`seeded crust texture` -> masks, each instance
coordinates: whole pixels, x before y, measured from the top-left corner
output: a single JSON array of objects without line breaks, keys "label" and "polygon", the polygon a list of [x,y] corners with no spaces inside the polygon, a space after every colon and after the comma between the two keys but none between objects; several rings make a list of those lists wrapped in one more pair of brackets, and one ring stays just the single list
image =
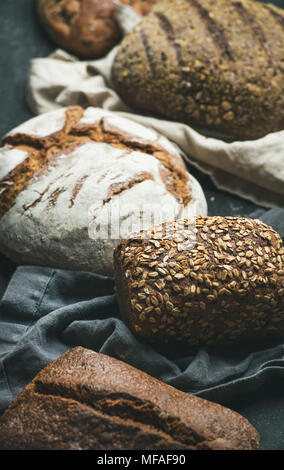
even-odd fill
[{"label": "seeded crust texture", "polygon": [[122,41],[114,61],[112,73],[114,87],[125,102],[135,109],[185,123],[211,135],[229,140],[247,140],[259,138],[269,133],[284,130],[284,11],[274,6],[249,0],[162,0],[152,10]]},{"label": "seeded crust texture", "polygon": [[259,221],[244,218],[224,217],[198,217],[191,220],[182,220],[165,223],[121,241],[115,250],[114,257],[116,288],[121,313],[124,320],[137,337],[155,344],[220,345],[284,338],[284,252],[281,238],[272,228]]},{"label": "seeded crust texture", "polygon": [[76,347],[68,351],[41,371],[10,405],[0,420],[0,448],[8,450],[17,449],[22,450],[36,449],[51,450],[63,449],[76,450],[131,449],[140,450],[165,449],[220,450],[254,450],[259,448],[259,434],[247,420],[237,413],[219,405],[180,391],[117,359],[80,347]]},{"label": "seeded crust texture", "polygon": [[168,210],[186,216],[207,213],[206,200],[200,185],[187,171],[177,147],[169,141],[151,129],[121,118],[117,114],[96,108],[83,109],[75,106],[44,114],[24,123],[5,137],[0,152],[0,251],[18,264],[32,264],[56,267],[64,269],[85,270],[113,276],[113,250],[120,238],[133,231],[133,226],[152,226],[152,217],[161,217],[160,222],[168,219]]},{"label": "seeded crust texture", "polygon": [[[101,57],[111,50],[122,38],[122,34],[116,18],[116,8],[113,0],[37,0],[37,11],[41,23],[51,38],[61,47],[77,55],[83,59],[93,59]],[[139,14],[143,16],[148,13],[157,0],[123,0],[120,2],[130,6]]]}]

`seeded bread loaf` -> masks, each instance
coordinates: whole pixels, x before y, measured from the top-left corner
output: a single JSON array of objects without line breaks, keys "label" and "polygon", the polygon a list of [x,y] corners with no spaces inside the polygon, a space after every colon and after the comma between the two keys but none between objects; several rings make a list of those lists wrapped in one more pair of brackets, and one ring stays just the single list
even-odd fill
[{"label": "seeded bread loaf", "polygon": [[281,238],[272,228],[257,220],[229,217],[197,217],[191,220],[181,220],[164,223],[121,241],[115,249],[114,259],[116,287],[121,316],[137,337],[155,344],[183,344],[194,346],[213,344],[220,345],[263,340],[284,339],[284,251]]},{"label": "seeded bread loaf", "polygon": [[207,213],[206,200],[199,184],[187,171],[177,147],[151,129],[137,124],[127,119],[120,118],[117,114],[96,108],[69,107],[36,117],[23,124],[6,136],[0,149],[0,251],[18,264],[32,264],[95,272],[106,275],[113,275],[113,250],[119,239],[133,231],[153,224],[153,219],[167,220],[169,213],[194,215]]},{"label": "seeded bread loaf", "polygon": [[113,85],[123,100],[130,106],[135,109],[185,123],[211,135],[230,140],[257,139],[269,133],[284,129],[284,11],[270,4],[264,4],[249,0],[161,0],[120,44],[113,66]]},{"label": "seeded bread loaf", "polygon": [[9,406],[0,419],[0,448],[7,450],[61,450],[118,450],[122,449],[143,450],[159,449],[252,450],[259,448],[259,434],[245,418],[229,409],[189,394],[180,391],[119,360],[78,346],[70,350],[43,369]]}]

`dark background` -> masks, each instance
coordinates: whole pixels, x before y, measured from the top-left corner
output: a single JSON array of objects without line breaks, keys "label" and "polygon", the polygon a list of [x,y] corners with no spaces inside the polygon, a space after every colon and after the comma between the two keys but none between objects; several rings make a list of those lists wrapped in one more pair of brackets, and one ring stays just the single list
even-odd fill
[{"label": "dark background", "polygon": [[[0,0],[0,101],[1,105],[0,124],[0,137],[24,121],[34,116],[26,104],[26,89],[29,71],[30,59],[38,57],[44,57],[50,54],[56,47],[49,39],[39,25],[36,16],[34,0]],[[270,433],[270,424],[275,428],[283,428],[284,417],[283,390],[271,384],[263,388],[256,401],[246,401],[245,396],[240,400],[239,411],[249,419],[256,414],[262,415],[258,411],[268,407],[269,413],[264,413],[256,425],[262,436],[265,449],[284,449],[284,442],[279,444],[279,435],[276,440]],[[217,189],[208,177],[193,168],[188,168],[201,183],[207,198],[209,215],[221,215],[246,216],[259,208],[248,201]],[[0,255],[0,299],[15,268],[12,262]],[[278,6],[284,8],[284,0],[276,0],[263,3],[273,3]]]}]

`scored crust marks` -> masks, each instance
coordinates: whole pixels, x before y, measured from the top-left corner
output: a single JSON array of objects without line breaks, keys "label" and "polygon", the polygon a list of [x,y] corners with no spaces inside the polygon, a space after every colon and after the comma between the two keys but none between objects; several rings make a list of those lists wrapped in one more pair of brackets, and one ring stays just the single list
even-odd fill
[{"label": "scored crust marks", "polygon": [[224,58],[228,61],[234,61],[234,55],[230,48],[229,43],[226,32],[223,26],[214,19],[214,15],[211,14],[209,10],[205,7],[197,0],[189,0],[191,4],[197,11],[199,16],[203,21],[209,36],[219,51],[221,58]]},{"label": "scored crust marks", "polygon": [[[10,151],[25,152],[26,158],[13,168],[0,183],[1,199],[0,220],[13,205],[17,197],[36,175],[39,180],[41,173],[47,172],[49,167],[56,166],[57,158],[67,157],[79,146],[89,143],[106,143],[117,149],[126,150],[122,155],[129,155],[132,151],[138,156],[141,152],[141,157],[146,154],[156,157],[160,164],[160,177],[169,193],[180,203],[187,205],[191,199],[191,194],[189,186],[189,177],[182,160],[178,155],[175,148],[168,143],[166,151],[163,146],[165,141],[152,131],[136,124],[132,124],[127,120],[115,119],[111,113],[103,113],[95,110],[93,114],[88,111],[84,113],[83,109],[79,107],[72,107],[62,111],[65,117],[62,129],[48,135],[43,130],[40,134],[38,130],[36,136],[31,127],[30,134],[21,132],[21,126],[4,138],[3,143]],[[105,201],[125,190],[147,179],[154,179],[151,175],[141,171],[129,181],[118,181],[110,186],[108,195]],[[72,191],[69,207],[72,208],[76,199],[89,175],[83,175],[76,183]],[[61,188],[56,188],[49,196],[49,205],[55,205],[58,198],[65,189],[63,185]],[[26,210],[41,202],[44,195],[50,190],[47,186],[32,203],[23,209]],[[128,133],[123,130],[128,125],[129,129]],[[36,121],[33,121],[33,127],[37,128]],[[172,154],[168,154],[168,149],[173,150]],[[22,127],[27,133],[27,125]]]},{"label": "scored crust marks", "polygon": [[283,128],[283,36],[284,14],[279,8],[248,0],[215,0],[177,0],[174,4],[168,0],[157,4],[149,14],[122,40],[115,58],[112,70],[112,78],[115,89],[123,100],[133,108],[185,123],[219,137],[240,140],[255,139]]},{"label": "scored crust marks", "polygon": [[[0,183],[1,198],[0,215],[0,220],[4,215],[13,205],[17,197],[33,177],[36,174],[42,170],[47,162],[58,150],[63,139],[62,138],[80,118],[83,112],[80,108],[76,107],[62,111],[64,119],[60,121],[61,125],[59,128],[53,128],[52,134],[46,134],[51,128],[43,122],[43,128],[40,132],[37,127],[37,121],[42,122],[42,116],[41,116],[30,121],[30,130],[28,134],[26,124],[17,128],[5,137],[2,142],[5,147],[9,148],[12,156],[14,151],[25,151],[26,157],[23,161],[11,170]],[[63,145],[62,151],[65,150]],[[38,201],[41,199],[39,195]]]},{"label": "scored crust marks", "polygon": [[[11,442],[16,446],[40,445],[41,441],[51,449],[54,441],[58,449],[62,442],[64,447],[98,449],[104,448],[169,449],[183,448],[196,449],[226,448],[233,449],[257,449],[259,445],[259,435],[255,428],[241,415],[219,405],[182,392],[116,359],[77,346],[68,351],[42,370],[13,402],[2,418],[0,428],[0,441]],[[27,421],[32,422],[34,426],[28,426],[28,432],[22,433]],[[52,429],[47,440],[45,430],[49,428],[52,421]],[[75,436],[69,429],[74,429],[75,420],[77,426]],[[21,423],[13,418],[22,415]]]},{"label": "scored crust marks", "polygon": [[111,199],[115,196],[122,193],[124,191],[129,189],[136,184],[148,180],[153,180],[153,175],[149,173],[144,172],[136,175],[134,178],[127,182],[114,183],[110,185],[108,193],[106,198],[104,199],[103,204],[109,203]]}]

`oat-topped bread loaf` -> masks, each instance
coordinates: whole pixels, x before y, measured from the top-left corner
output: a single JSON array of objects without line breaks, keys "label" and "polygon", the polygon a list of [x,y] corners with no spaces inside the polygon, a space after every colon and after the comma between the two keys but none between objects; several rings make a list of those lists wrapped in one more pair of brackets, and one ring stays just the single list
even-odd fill
[{"label": "oat-topped bread loaf", "polygon": [[135,109],[182,122],[195,127],[203,132],[230,140],[257,139],[269,133],[284,129],[284,11],[274,6],[249,0],[161,0],[121,43],[113,65],[113,80],[114,86],[124,101]]},{"label": "oat-topped bread loaf", "polygon": [[[122,39],[122,33],[116,15],[116,7],[113,0],[37,0],[37,10],[40,21],[46,31],[56,44],[83,59],[93,59],[98,58],[104,55]],[[159,0],[122,0],[121,3],[131,6],[135,12],[142,16],[148,13],[152,6]]]},{"label": "oat-topped bread loaf", "polygon": [[0,448],[7,450],[132,450],[171,449],[212,450],[254,450],[259,448],[259,434],[247,420],[237,413],[219,405],[180,391],[117,359],[80,347],[76,347],[68,351],[41,371],[10,405],[0,420]]},{"label": "oat-topped bread loaf", "polygon": [[45,265],[61,268],[90,271],[110,275],[113,271],[113,249],[119,240],[130,232],[153,224],[153,217],[168,220],[169,214],[207,214],[206,200],[199,184],[187,171],[177,147],[151,129],[137,124],[114,113],[95,108],[69,107],[36,117],[23,124],[6,136],[0,149],[0,251],[17,263]]},{"label": "oat-topped bread loaf", "polygon": [[284,251],[281,238],[272,228],[257,220],[229,217],[203,217],[199,216],[191,220],[181,220],[164,223],[121,241],[115,251],[115,276],[118,300],[123,319],[138,337],[156,344],[162,343],[185,344],[191,346],[214,344],[221,345],[262,340],[284,340]]}]

